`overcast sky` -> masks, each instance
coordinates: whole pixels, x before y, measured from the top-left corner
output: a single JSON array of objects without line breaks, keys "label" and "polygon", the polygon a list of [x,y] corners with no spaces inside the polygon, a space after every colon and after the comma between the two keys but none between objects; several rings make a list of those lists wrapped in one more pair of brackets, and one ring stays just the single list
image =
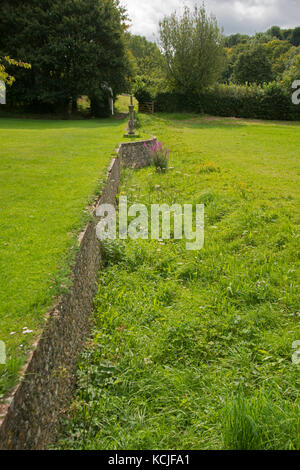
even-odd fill
[{"label": "overcast sky", "polygon": [[[207,11],[212,12],[217,18],[220,25],[224,27],[224,31],[226,35],[239,32],[250,34],[266,30],[273,25],[278,25],[284,28],[291,28],[300,25],[300,0],[205,0]],[[132,21],[131,32],[137,34],[145,36],[151,40],[157,39],[158,24],[159,20],[165,15],[170,13],[175,10],[180,11],[183,4],[190,5],[195,3],[202,4],[202,0],[170,0],[122,0],[122,3],[126,5],[130,17]]]}]

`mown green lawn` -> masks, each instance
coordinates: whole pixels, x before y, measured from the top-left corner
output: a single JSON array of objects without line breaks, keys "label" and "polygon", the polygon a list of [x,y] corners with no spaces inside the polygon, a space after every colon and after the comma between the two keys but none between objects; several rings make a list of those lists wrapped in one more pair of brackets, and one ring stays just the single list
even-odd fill
[{"label": "mown green lawn", "polygon": [[[0,332],[0,340],[6,342],[8,361],[6,366],[0,364],[0,398],[16,381],[20,367],[33,340],[38,334],[43,323],[44,314],[55,298],[66,289],[69,266],[77,246],[76,238],[87,217],[86,207],[100,188],[112,155],[124,131],[125,121],[103,120],[79,121],[48,121],[5,119],[0,119]],[[34,333],[22,334],[25,327]]]},{"label": "mown green lawn", "polygon": [[73,449],[300,449],[299,367],[292,363],[292,342],[300,340],[299,271],[299,156],[300,126],[296,124],[201,118],[193,116],[160,115],[152,118],[143,116],[144,131],[155,134],[171,148],[171,167],[166,174],[156,174],[153,168],[126,172],[122,188],[131,203],[205,203],[205,247],[199,252],[186,252],[185,241],[130,241],[113,243],[106,246],[107,267],[100,277],[95,312],[97,327],[92,341],[82,356],[78,371],[78,388],[59,444],[60,448]]}]

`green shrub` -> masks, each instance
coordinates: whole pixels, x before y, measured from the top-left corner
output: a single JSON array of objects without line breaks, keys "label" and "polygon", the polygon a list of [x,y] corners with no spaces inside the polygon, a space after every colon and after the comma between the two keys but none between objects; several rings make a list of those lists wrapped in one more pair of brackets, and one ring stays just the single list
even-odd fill
[{"label": "green shrub", "polygon": [[122,263],[125,259],[125,244],[120,241],[114,240],[106,240],[101,243],[101,249],[102,261],[104,266],[108,266]]},{"label": "green shrub", "polygon": [[273,82],[262,86],[256,85],[247,86],[239,85],[218,85],[202,93],[198,96],[190,94],[186,95],[175,92],[163,93],[158,94],[155,101],[155,107],[158,112],[189,112],[202,113],[219,116],[274,120],[300,120],[300,107],[293,104],[291,99],[292,91],[286,90],[282,84],[277,82]]},{"label": "green shrub", "polygon": [[135,98],[137,99],[139,103],[143,103],[152,101],[153,99],[153,98],[151,94],[146,88],[142,87],[141,87],[137,89],[134,94]]},{"label": "green shrub", "polygon": [[172,113],[181,112],[199,112],[199,97],[193,94],[187,95],[177,92],[167,92],[163,93],[159,93],[156,97],[155,102],[155,108],[157,112],[168,112]]}]

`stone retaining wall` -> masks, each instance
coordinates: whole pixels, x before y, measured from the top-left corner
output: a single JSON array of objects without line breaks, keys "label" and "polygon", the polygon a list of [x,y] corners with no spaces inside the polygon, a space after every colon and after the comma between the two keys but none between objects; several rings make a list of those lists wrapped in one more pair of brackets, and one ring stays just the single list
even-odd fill
[{"label": "stone retaining wall", "polygon": [[[98,277],[101,265],[101,247],[96,235],[96,228],[97,218],[89,223],[78,239],[79,249],[72,275],[73,283],[69,293],[63,296],[48,314],[44,330],[35,347],[24,369],[20,383],[0,409],[0,449],[4,450],[21,449],[44,449],[52,442],[55,437],[61,412],[67,407],[71,400],[75,385],[75,372],[78,357],[84,346],[93,322],[93,300],[96,290]],[[100,204],[115,203],[121,176],[122,165],[133,168],[141,168],[150,163],[144,146],[145,142],[132,142],[119,145],[118,153],[119,157],[112,160],[109,170],[107,183],[94,208]],[[157,139],[146,141],[147,145]]]},{"label": "stone retaining wall", "polygon": [[151,165],[151,162],[149,154],[145,145],[149,147],[152,144],[157,142],[157,140],[154,136],[153,138],[145,141],[138,142],[124,143],[120,145],[119,149],[119,153],[122,160],[123,166],[138,169]]}]

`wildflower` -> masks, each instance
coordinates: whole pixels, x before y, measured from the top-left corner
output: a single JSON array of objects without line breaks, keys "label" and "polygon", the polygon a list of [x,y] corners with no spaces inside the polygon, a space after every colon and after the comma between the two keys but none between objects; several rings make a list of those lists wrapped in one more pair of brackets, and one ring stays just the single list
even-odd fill
[{"label": "wildflower", "polygon": [[145,143],[144,146],[146,147],[148,151],[152,161],[152,163],[156,168],[156,170],[161,172],[165,172],[168,166],[169,155],[170,153],[169,149],[166,148],[162,142],[154,142],[148,149]]}]

